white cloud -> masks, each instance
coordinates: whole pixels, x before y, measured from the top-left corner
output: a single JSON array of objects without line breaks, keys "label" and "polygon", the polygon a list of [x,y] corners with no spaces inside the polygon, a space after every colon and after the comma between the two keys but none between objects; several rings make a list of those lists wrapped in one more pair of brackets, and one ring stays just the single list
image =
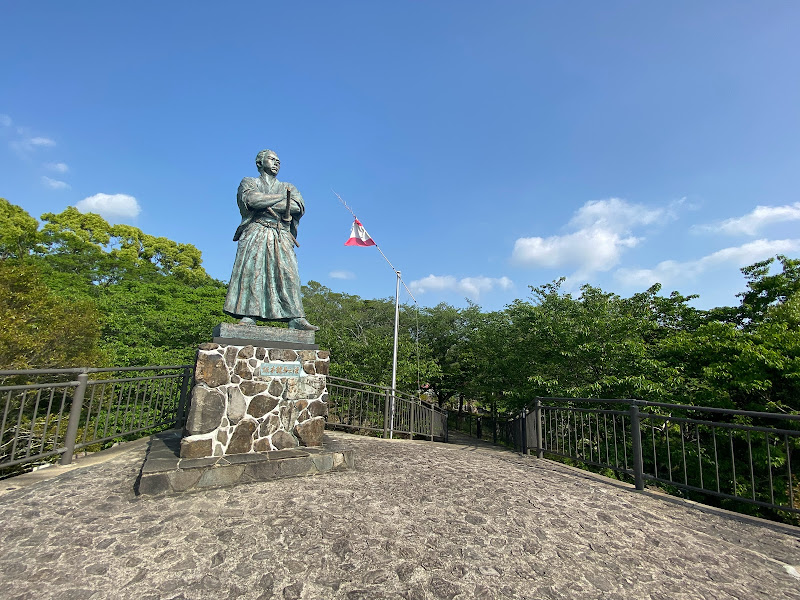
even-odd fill
[{"label": "white cloud", "polygon": [[539,266],[551,268],[567,266],[575,266],[583,272],[607,271],[618,263],[624,249],[636,246],[641,238],[626,236],[600,228],[581,230],[575,233],[561,236],[522,238],[516,240],[512,256],[513,260],[526,266]]},{"label": "white cloud", "polygon": [[31,153],[39,148],[53,147],[56,146],[56,142],[50,138],[38,136],[29,136],[25,128],[18,128],[18,133],[21,137],[11,142],[10,145],[16,152],[23,156]]},{"label": "white cloud", "polygon": [[699,259],[681,262],[672,260],[662,261],[652,269],[636,269],[622,268],[616,271],[614,275],[619,282],[632,287],[648,287],[655,283],[661,283],[665,285],[672,285],[694,279],[715,268],[725,265],[730,265],[738,268],[743,267],[777,254],[796,252],[800,249],[800,239],[771,240],[761,239],[740,246],[725,248]]},{"label": "white cloud", "polygon": [[6,114],[0,114],[0,128],[7,130],[9,137],[9,147],[17,153],[22,158],[28,158],[34,151],[44,148],[51,148],[57,145],[56,141],[51,138],[32,134],[30,128],[23,126],[12,126],[13,122],[10,116]]},{"label": "white cloud", "polygon": [[35,137],[27,139],[27,143],[35,147],[52,147],[56,145],[55,141],[49,138],[43,137]]},{"label": "white cloud", "polygon": [[800,220],[800,201],[790,205],[778,206],[758,206],[751,212],[741,217],[731,218],[715,224],[703,225],[693,227],[693,231],[721,233],[733,235],[755,235],[764,227],[772,224],[790,221]]},{"label": "white cloud", "polygon": [[346,280],[355,279],[356,275],[352,272],[344,270],[334,270],[329,273],[329,277],[336,279],[341,279]]},{"label": "white cloud", "polygon": [[45,165],[49,170],[59,173],[68,173],[69,169],[68,165],[62,162],[58,163],[49,163]]},{"label": "white cloud", "polygon": [[66,182],[50,178],[51,177],[43,176],[42,181],[44,185],[52,189],[70,189],[70,186]]},{"label": "white cloud", "polygon": [[519,265],[530,267],[573,267],[577,269],[576,275],[583,277],[592,272],[609,270],[619,263],[624,251],[637,245],[643,238],[634,236],[631,231],[636,227],[642,227],[674,219],[678,208],[684,201],[680,200],[665,207],[653,208],[616,198],[588,202],[576,212],[568,224],[569,228],[577,229],[571,233],[546,237],[524,237],[516,240],[512,254],[512,260]]},{"label": "white cloud", "polygon": [[570,221],[569,225],[582,229],[593,228],[600,228],[617,232],[628,231],[632,226],[643,225],[648,225],[656,222],[670,212],[671,208],[649,208],[639,204],[634,204],[618,198],[611,198],[606,200],[590,201],[580,208]]},{"label": "white cloud", "polygon": [[432,274],[422,279],[411,281],[410,288],[416,293],[422,294],[431,291],[453,291],[462,293],[472,299],[478,299],[481,294],[488,292],[495,288],[506,290],[513,286],[513,282],[507,277],[493,278],[482,276],[458,279],[453,276],[437,276]]},{"label": "white cloud", "polygon": [[99,193],[79,201],[75,206],[78,210],[84,213],[91,212],[99,214],[109,221],[113,221],[117,219],[132,219],[139,215],[141,208],[135,197],[124,194],[109,194]]}]

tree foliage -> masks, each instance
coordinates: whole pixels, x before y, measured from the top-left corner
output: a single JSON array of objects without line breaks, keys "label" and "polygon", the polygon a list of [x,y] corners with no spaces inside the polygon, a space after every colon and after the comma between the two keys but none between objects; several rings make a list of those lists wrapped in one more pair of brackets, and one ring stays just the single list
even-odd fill
[{"label": "tree foliage", "polygon": [[[748,289],[738,295],[741,299],[741,305],[737,317],[738,323],[756,327],[765,319],[770,308],[783,306],[800,292],[800,259],[791,259],[783,255],[761,261],[742,269]],[[781,266],[781,271],[770,275],[770,270],[776,258]]]},{"label": "tree foliage", "polygon": [[15,258],[22,258],[39,249],[38,243],[39,239],[38,226],[38,221],[20,207],[12,204],[4,198],[0,198],[0,259]]},{"label": "tree foliage", "polygon": [[36,267],[3,258],[0,262],[0,321],[3,325],[3,331],[0,337],[0,369],[15,369],[69,367],[102,363],[102,356],[98,347],[100,336],[99,313],[93,302],[86,300],[72,300],[60,297],[52,292],[46,285]]},{"label": "tree foliage", "polygon": [[419,341],[428,349],[439,368],[439,373],[427,379],[428,383],[441,404],[448,402],[452,397],[457,395],[462,399],[468,392],[468,388],[475,377],[477,356],[474,351],[479,341],[477,337],[478,331],[488,331],[480,328],[483,316],[478,305],[471,304],[465,309],[459,309],[445,303],[436,306],[422,309],[419,321]]},{"label": "tree foliage", "polygon": [[[24,298],[36,298],[36,303],[29,302],[30,310],[21,312],[20,302],[7,306],[9,314],[49,314],[54,317],[44,325],[40,317],[32,318],[40,331],[46,329],[51,337],[70,331],[66,324],[91,321],[98,332],[92,343],[93,353],[83,353],[76,347],[69,364],[86,364],[100,360],[106,364],[118,366],[191,362],[198,344],[208,339],[214,326],[227,318],[222,312],[225,290],[224,284],[209,277],[203,268],[200,250],[190,244],[180,244],[166,238],[151,236],[130,225],[111,225],[100,216],[69,207],[60,213],[44,213],[42,225],[20,208],[2,200],[0,204],[0,230],[6,234],[1,240],[4,256],[3,263],[19,287],[26,276],[35,275],[36,289],[27,290]],[[33,358],[25,364],[40,366],[56,364],[43,358]],[[15,344],[32,343],[29,339],[17,336]]]},{"label": "tree foliage", "polygon": [[[391,382],[394,322],[394,300],[364,300],[357,296],[335,292],[317,282],[311,281],[303,289],[303,302],[309,320],[322,325],[316,337],[318,345],[331,351],[331,375],[388,386]],[[409,307],[403,307],[401,313],[398,344],[397,388],[403,390],[418,390],[418,383],[426,383],[439,374],[440,369],[426,344],[417,344],[414,311]]]},{"label": "tree foliage", "polygon": [[[759,410],[797,411],[800,394],[800,260],[779,256],[741,269],[746,283],[739,306],[701,311],[690,306],[695,295],[662,295],[658,285],[626,298],[586,284],[577,294],[563,291],[563,280],[532,287],[529,299],[514,301],[503,310],[486,312],[474,303],[462,309],[443,304],[419,310],[403,305],[400,317],[398,389],[430,388],[442,404],[516,409],[538,396],[625,398]],[[98,215],[81,213],[74,208],[42,215],[42,224],[19,207],[0,198],[0,285],[4,331],[0,348],[4,366],[64,366],[98,361],[119,366],[191,361],[198,344],[208,340],[214,325],[229,318],[222,313],[226,285],[206,275],[198,248],[147,234],[131,225],[111,225]],[[312,280],[302,289],[308,319],[321,325],[316,341],[332,353],[331,374],[384,385],[390,384],[395,302],[389,299],[369,300],[332,290]]]},{"label": "tree foliage", "polygon": [[202,266],[201,252],[191,244],[181,244],[163,237],[156,237],[146,234],[136,227],[123,224],[111,225],[97,214],[79,212],[75,207],[69,207],[59,214],[47,213],[42,216],[44,223],[39,237],[45,249],[40,255],[47,258],[46,262],[51,272],[54,285],[58,281],[65,287],[72,285],[80,287],[89,284],[100,286],[109,286],[125,280],[156,281],[163,277],[170,277],[190,286],[202,286],[212,281]]}]

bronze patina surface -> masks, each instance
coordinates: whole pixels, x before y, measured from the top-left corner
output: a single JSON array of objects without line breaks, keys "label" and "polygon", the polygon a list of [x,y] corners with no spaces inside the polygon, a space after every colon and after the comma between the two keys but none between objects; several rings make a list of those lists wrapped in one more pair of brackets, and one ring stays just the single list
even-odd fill
[{"label": "bronze patina surface", "polygon": [[260,177],[245,177],[240,183],[237,194],[237,202],[242,220],[233,238],[238,244],[224,308],[225,313],[242,319],[242,324],[253,324],[257,320],[288,322],[290,329],[317,330],[305,319],[300,290],[301,286],[295,249],[299,222],[305,212],[304,200],[295,186],[277,179],[281,161],[273,150],[262,150],[255,158]]}]

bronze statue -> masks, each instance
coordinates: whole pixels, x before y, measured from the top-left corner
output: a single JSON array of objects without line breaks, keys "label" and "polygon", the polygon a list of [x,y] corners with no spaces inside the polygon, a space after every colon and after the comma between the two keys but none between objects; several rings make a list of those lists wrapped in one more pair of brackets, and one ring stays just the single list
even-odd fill
[{"label": "bronze statue", "polygon": [[223,312],[241,319],[241,324],[255,324],[256,319],[287,322],[291,329],[318,330],[305,319],[302,303],[299,275],[295,250],[298,224],[305,211],[303,199],[295,185],[277,180],[281,162],[273,150],[263,150],[255,157],[259,174],[257,178],[245,177],[238,188],[237,201],[242,220],[233,238],[238,244],[237,251]]}]

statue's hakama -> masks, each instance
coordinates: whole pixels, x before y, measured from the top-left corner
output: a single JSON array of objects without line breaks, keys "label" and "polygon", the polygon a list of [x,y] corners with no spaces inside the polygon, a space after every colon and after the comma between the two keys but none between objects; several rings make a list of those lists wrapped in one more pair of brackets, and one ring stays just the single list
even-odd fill
[{"label": "statue's hakama", "polygon": [[[244,178],[239,187],[236,199],[243,219],[233,239],[239,242],[223,312],[238,318],[245,317],[284,321],[304,317],[295,247],[298,221],[305,211],[302,197],[293,185],[264,174],[257,178]],[[252,193],[279,194],[285,197],[287,189],[291,192],[292,208],[290,222],[284,221],[273,211],[256,208],[249,198]]]}]

